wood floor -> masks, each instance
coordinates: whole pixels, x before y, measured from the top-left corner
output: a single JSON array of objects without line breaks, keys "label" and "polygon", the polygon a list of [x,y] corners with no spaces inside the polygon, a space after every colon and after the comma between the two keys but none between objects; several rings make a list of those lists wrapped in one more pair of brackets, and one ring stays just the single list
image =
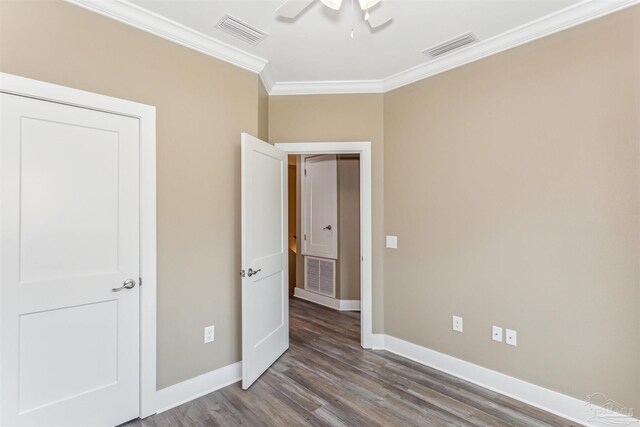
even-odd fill
[{"label": "wood floor", "polygon": [[126,427],[139,426],[345,426],[576,426],[576,424],[490,391],[385,351],[363,350],[360,346],[359,313],[338,312],[293,298],[290,307],[290,349],[246,392],[237,383],[155,416],[127,423]]}]

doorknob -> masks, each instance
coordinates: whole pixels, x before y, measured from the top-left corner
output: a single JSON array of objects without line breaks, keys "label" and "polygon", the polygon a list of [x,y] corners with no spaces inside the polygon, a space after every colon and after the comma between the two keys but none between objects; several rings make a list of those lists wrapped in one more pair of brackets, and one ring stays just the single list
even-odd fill
[{"label": "doorknob", "polygon": [[131,289],[135,287],[136,283],[137,282],[133,279],[127,279],[120,288],[112,288],[112,292],[118,292],[124,289]]},{"label": "doorknob", "polygon": [[327,226],[322,229],[324,230],[332,230],[332,226],[331,225],[327,225]]},{"label": "doorknob", "polygon": [[261,271],[261,269],[255,270],[255,271],[250,268],[249,269],[247,273],[248,276],[250,277],[254,275],[255,275]]}]

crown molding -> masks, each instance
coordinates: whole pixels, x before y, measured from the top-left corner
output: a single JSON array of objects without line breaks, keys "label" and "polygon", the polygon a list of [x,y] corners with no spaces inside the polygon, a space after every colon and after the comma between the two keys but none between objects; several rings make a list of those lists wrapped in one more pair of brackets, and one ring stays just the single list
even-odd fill
[{"label": "crown molding", "polygon": [[267,63],[259,75],[261,81],[268,94],[271,94],[271,92],[275,84],[274,80],[273,79],[271,71],[270,64]]},{"label": "crown molding", "polygon": [[317,82],[313,81],[305,82],[276,82],[269,95],[345,94],[366,93],[384,93],[478,60],[595,19],[640,3],[640,0],[586,0],[575,5],[523,25],[486,40],[481,41],[462,50],[438,59],[424,63],[381,80],[325,81]]},{"label": "crown molding", "polygon": [[478,60],[564,30],[640,3],[640,0],[586,0],[577,4],[510,30],[491,38],[481,41],[462,50],[433,61],[420,65],[399,73],[383,80],[384,93],[415,82]]},{"label": "crown molding", "polygon": [[464,49],[435,60],[427,62],[380,80],[314,81],[275,82],[267,60],[242,50],[123,0],[66,0],[68,2],[140,29],[181,45],[258,74],[269,95],[359,94],[364,93],[384,93],[515,47],[638,4],[640,0],[585,0],[579,3],[488,39],[479,42]]},{"label": "crown molding", "polygon": [[383,84],[383,80],[354,80],[350,81],[320,81],[298,82],[276,82],[268,95],[303,95],[326,94],[348,94],[371,93],[380,93],[384,92]]},{"label": "crown molding", "polygon": [[229,63],[255,73],[260,73],[269,62],[265,59],[261,58],[173,21],[123,0],[67,0],[68,2],[110,18],[145,31],[173,42]]}]

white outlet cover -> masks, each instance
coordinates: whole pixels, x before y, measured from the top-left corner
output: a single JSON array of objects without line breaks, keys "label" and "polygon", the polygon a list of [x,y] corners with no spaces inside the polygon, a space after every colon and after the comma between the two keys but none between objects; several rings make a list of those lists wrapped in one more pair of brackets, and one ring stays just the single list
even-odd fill
[{"label": "white outlet cover", "polygon": [[209,343],[214,341],[215,337],[215,327],[213,326],[209,326],[204,328],[204,343]]},{"label": "white outlet cover", "polygon": [[506,344],[514,346],[517,346],[517,334],[516,330],[506,329],[506,334],[505,340]]},{"label": "white outlet cover", "polygon": [[497,326],[493,325],[495,326],[492,326],[492,340],[499,342],[503,342],[503,331],[502,327]]},{"label": "white outlet cover", "polygon": [[398,237],[396,236],[387,235],[386,238],[386,248],[397,248],[397,245]]},{"label": "white outlet cover", "polygon": [[459,332],[463,332],[463,318],[459,316],[453,316],[452,320],[452,324],[453,330]]}]

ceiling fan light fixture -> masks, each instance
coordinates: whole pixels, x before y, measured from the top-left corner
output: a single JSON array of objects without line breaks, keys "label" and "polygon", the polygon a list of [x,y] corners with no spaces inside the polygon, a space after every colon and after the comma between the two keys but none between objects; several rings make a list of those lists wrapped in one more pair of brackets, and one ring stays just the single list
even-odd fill
[{"label": "ceiling fan light fixture", "polygon": [[366,10],[373,7],[374,6],[380,2],[380,0],[359,0],[359,4],[362,10]]},{"label": "ceiling fan light fixture", "polygon": [[322,3],[329,8],[335,10],[339,10],[341,6],[342,2],[342,0],[321,0]]}]

